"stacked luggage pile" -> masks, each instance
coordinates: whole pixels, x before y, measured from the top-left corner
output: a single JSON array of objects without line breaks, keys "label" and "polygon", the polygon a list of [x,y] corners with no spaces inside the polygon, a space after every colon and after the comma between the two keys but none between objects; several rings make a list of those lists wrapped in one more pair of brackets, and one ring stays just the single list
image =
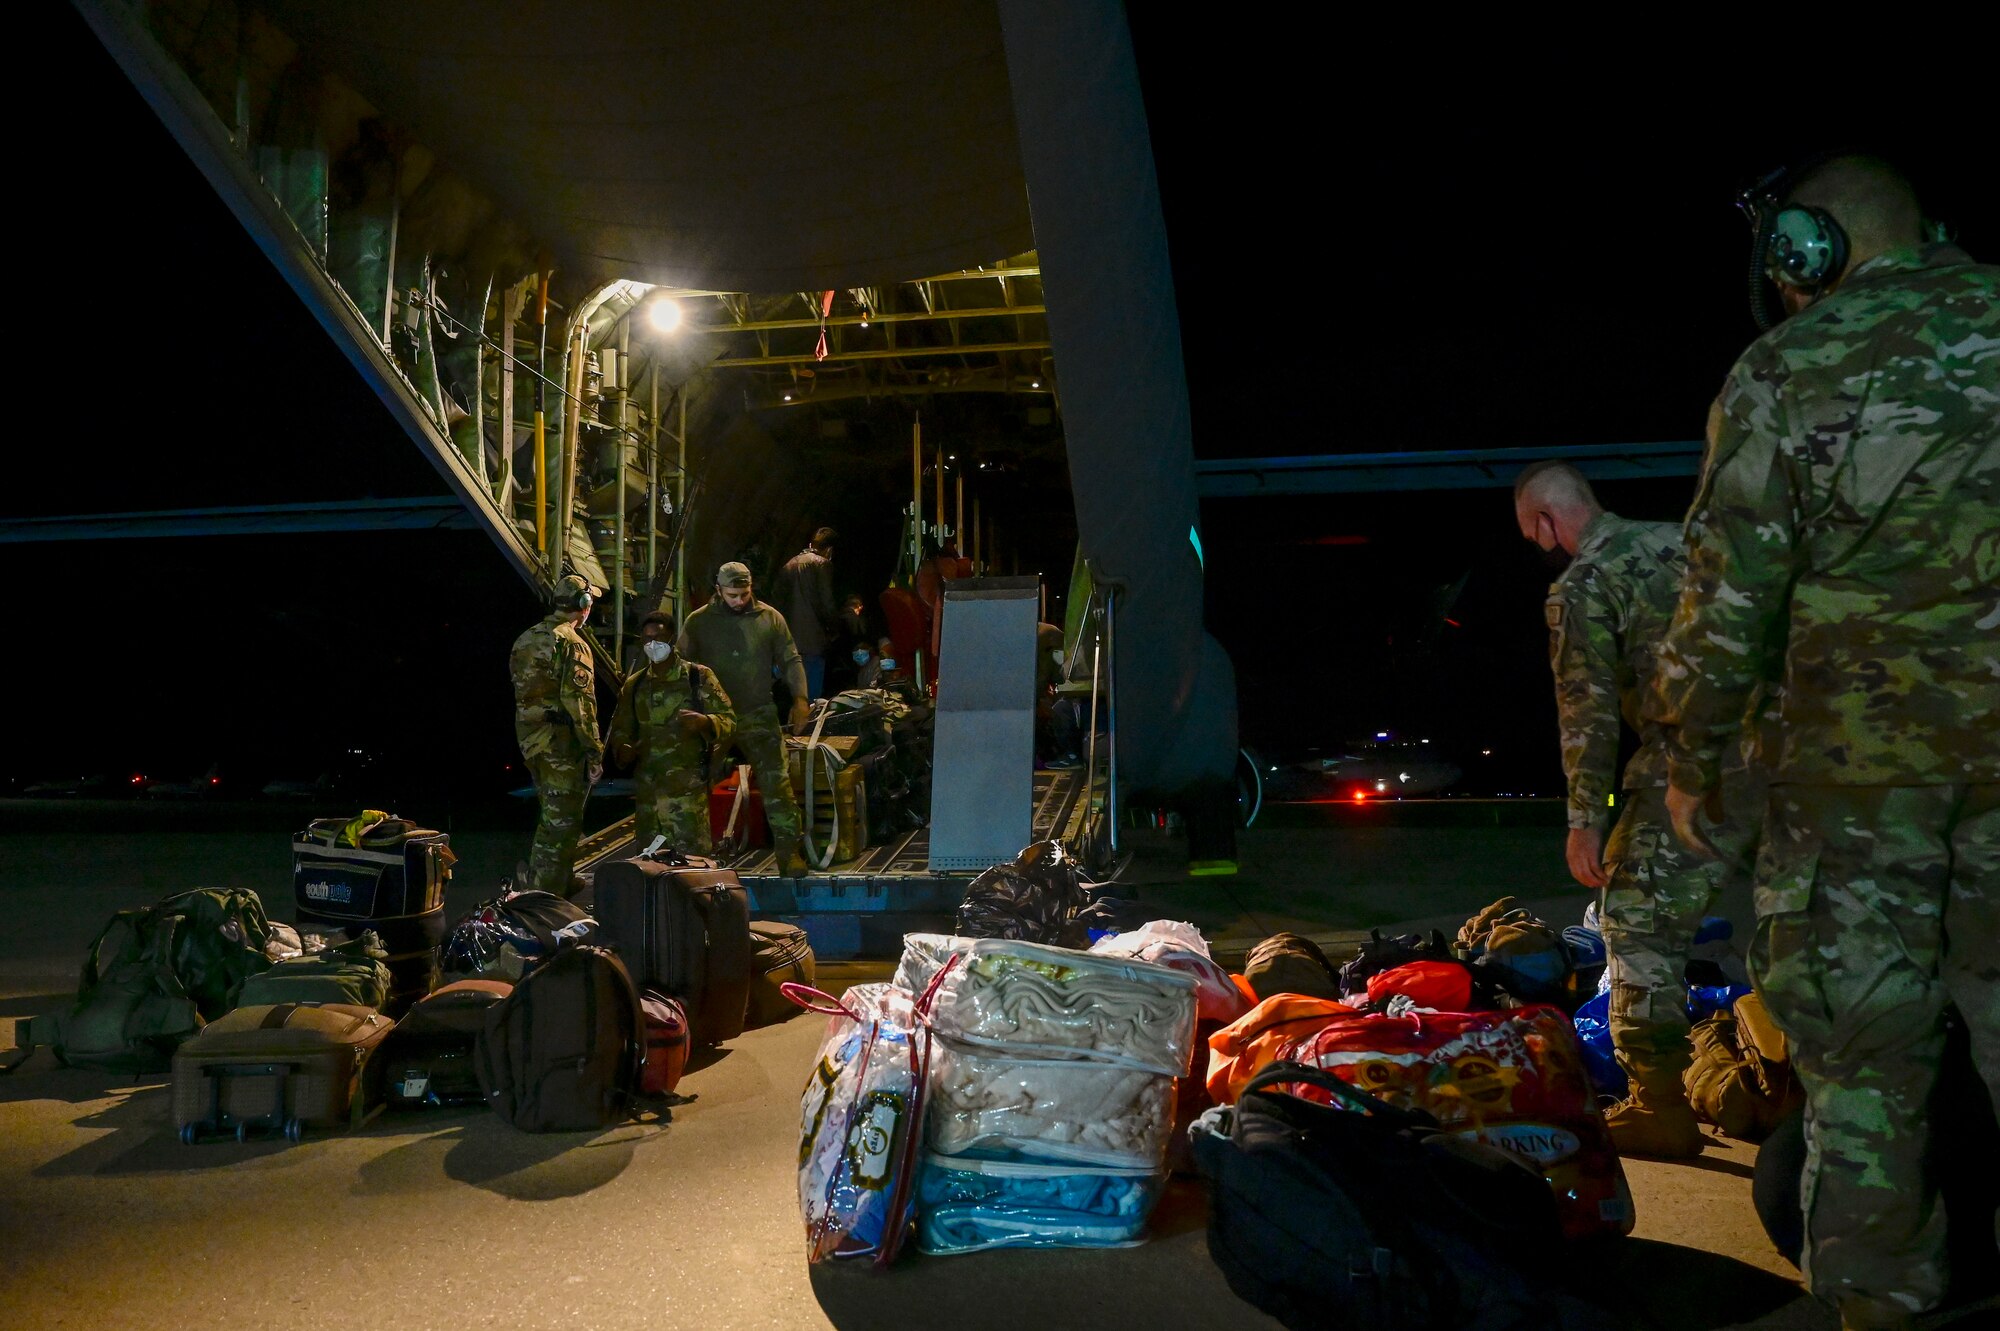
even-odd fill
[{"label": "stacked luggage pile", "polygon": [[201,888],[117,914],[92,945],[73,1005],[19,1025],[14,1065],[45,1044],[66,1064],[135,1072],[172,1071],[174,1125],[184,1143],[216,1137],[301,1139],[308,1130],[357,1126],[378,1109],[486,1105],[523,1131],[587,1131],[670,1111],[690,1053],[796,1011],[777,991],[781,981],[811,982],[815,965],[802,931],[778,923],[750,924],[746,894],[731,872],[665,851],[602,867],[594,910],[548,892],[503,892],[445,930],[442,898],[454,861],[446,835],[370,810],[354,820],[320,820],[293,840],[297,929],[269,920],[255,891]]}]

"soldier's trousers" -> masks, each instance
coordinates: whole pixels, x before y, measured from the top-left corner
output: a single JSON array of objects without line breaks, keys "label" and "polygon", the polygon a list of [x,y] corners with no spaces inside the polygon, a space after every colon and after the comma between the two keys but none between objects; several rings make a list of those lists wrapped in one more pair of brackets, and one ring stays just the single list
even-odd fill
[{"label": "soldier's trousers", "polygon": [[572,890],[572,874],[584,810],[590,787],[586,760],[563,753],[545,753],[525,758],[537,791],[540,814],[529,857],[529,887],[568,897]]},{"label": "soldier's trousers", "polygon": [[1791,1042],[1793,1061],[1807,1095],[1807,1160],[1801,1188],[1807,1242],[1801,1266],[1814,1293],[1827,1299],[1917,1312],[1938,1303],[1946,1287],[1944,1214],[1934,1184],[1941,1162],[1928,1161],[1929,1107],[1944,1053],[1943,1009],[1956,1003],[1970,1032],[1973,1060],[1988,1091],[2000,1103],[2000,784],[1896,787],[1775,786],[1771,789],[1765,843],[1758,865],[1758,922],[1750,953],[1751,973],[1769,1009]]},{"label": "soldier's trousers", "polygon": [[1611,984],[1609,1025],[1618,1061],[1642,1099],[1682,1098],[1681,1075],[1691,1060],[1684,973],[1696,933],[1713,904],[1723,880],[1724,866],[1687,850],[1676,837],[1666,811],[1664,787],[1625,791],[1627,802],[1605,850],[1610,873],[1601,922]]},{"label": "soldier's trousers", "polygon": [[765,814],[776,850],[780,855],[799,854],[802,820],[789,776],[784,733],[775,705],[768,704],[736,711],[735,747],[754,770],[757,786],[763,797]]},{"label": "soldier's trousers", "polygon": [[650,771],[643,759],[635,775],[635,822],[636,844],[643,848],[657,836],[663,836],[667,845],[683,852],[708,856],[713,850],[709,808],[709,792],[701,773],[684,770],[661,772]]}]

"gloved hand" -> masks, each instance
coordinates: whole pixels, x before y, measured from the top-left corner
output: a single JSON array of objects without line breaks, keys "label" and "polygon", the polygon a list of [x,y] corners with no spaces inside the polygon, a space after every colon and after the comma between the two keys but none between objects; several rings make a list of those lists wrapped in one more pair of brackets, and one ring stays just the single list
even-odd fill
[{"label": "gloved hand", "polygon": [[590,759],[587,769],[588,782],[592,785],[596,784],[603,778],[604,768],[602,756],[600,755]]},{"label": "gloved hand", "polygon": [[617,761],[622,765],[628,766],[636,761],[639,752],[635,745],[623,743],[617,743],[612,750]]},{"label": "gloved hand", "polygon": [[680,709],[677,714],[677,720],[683,735],[698,736],[705,734],[709,727],[709,718],[703,714],[689,709]]}]

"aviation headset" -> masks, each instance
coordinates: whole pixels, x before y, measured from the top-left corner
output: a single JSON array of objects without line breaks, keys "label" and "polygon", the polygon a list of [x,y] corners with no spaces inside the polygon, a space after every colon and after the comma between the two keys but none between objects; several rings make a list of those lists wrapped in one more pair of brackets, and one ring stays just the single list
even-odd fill
[{"label": "aviation headset", "polygon": [[557,609],[571,611],[583,609],[592,604],[594,600],[587,586],[578,587],[572,579],[566,578],[557,583],[554,593],[554,603]]},{"label": "aviation headset", "polygon": [[1849,255],[1848,237],[1837,221],[1824,208],[1784,204],[1789,187],[1805,173],[1840,154],[1823,154],[1771,171],[1740,193],[1737,202],[1750,222],[1753,233],[1749,273],[1750,309],[1760,329],[1769,331],[1782,317],[1774,310],[1767,281],[1816,292],[1845,269]]},{"label": "aviation headset", "polygon": [[[1753,235],[1748,276],[1751,311],[1760,329],[1768,331],[1783,318],[1773,307],[1767,281],[1816,293],[1845,270],[1850,257],[1849,238],[1836,219],[1823,208],[1784,202],[1794,184],[1815,168],[1851,153],[1842,150],[1819,153],[1769,172],[1740,193],[1736,202],[1751,224]],[[1951,238],[1947,227],[1927,218],[1922,225],[1927,240],[1942,242]]]}]

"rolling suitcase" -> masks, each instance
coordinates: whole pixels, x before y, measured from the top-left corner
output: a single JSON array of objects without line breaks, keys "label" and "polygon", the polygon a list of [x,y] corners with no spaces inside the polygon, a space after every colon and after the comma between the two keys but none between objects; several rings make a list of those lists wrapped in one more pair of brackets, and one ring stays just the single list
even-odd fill
[{"label": "rolling suitcase", "polygon": [[376,1059],[381,1068],[382,1098],[392,1109],[483,1104],[485,1099],[477,1075],[473,1052],[488,1009],[507,999],[514,986],[504,981],[472,979],[449,983],[414,1005],[386,1039]]},{"label": "rolling suitcase", "polygon": [[774,921],[757,921],[750,924],[753,946],[753,962],[747,1022],[752,1027],[777,1023],[803,1010],[781,992],[781,984],[795,983],[812,989],[816,982],[815,958],[805,931],[796,926]]},{"label": "rolling suitcase", "polygon": [[333,1126],[357,1120],[366,1103],[362,1075],[371,1055],[390,1032],[392,1023],[375,1011],[360,1006],[289,1004],[240,1008],[224,1015],[176,1051],[172,1063],[174,1120],[182,1141],[190,1144],[206,1136],[233,1133],[239,1142],[251,1135],[282,1135],[296,1143],[307,1126]]},{"label": "rolling suitcase", "polygon": [[717,869],[711,861],[665,851],[601,865],[595,877],[595,910],[603,938],[621,955],[638,984],[684,1001],[695,1045],[711,1045],[737,1037],[744,1028],[752,973],[752,950],[746,894],[732,871]]}]

